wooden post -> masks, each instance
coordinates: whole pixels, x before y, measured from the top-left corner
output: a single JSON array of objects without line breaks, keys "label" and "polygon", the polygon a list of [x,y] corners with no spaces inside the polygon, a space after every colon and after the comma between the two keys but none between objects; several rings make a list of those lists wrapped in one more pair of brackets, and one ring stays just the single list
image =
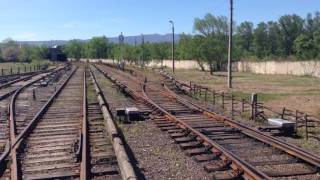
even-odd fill
[{"label": "wooden post", "polygon": [[14,74],[13,73],[13,71],[11,67],[10,69],[10,75]]},{"label": "wooden post", "polygon": [[26,66],[24,66],[24,72],[26,72]]},{"label": "wooden post", "polygon": [[244,101],[246,100],[242,99],[242,103],[241,110],[243,114],[244,112]]},{"label": "wooden post", "polygon": [[298,120],[298,112],[296,109],[295,114],[295,134],[297,134]]},{"label": "wooden post", "polygon": [[251,119],[255,121],[256,117],[256,113],[257,109],[256,110],[257,102],[257,94],[256,93],[252,93],[251,100],[251,104],[252,102],[251,107],[252,107],[251,110]]},{"label": "wooden post", "polygon": [[209,89],[205,89],[205,104],[207,101],[207,90]]},{"label": "wooden post", "polygon": [[221,95],[222,101],[222,109],[224,109],[224,93],[223,91]]},{"label": "wooden post", "polygon": [[4,74],[4,69],[2,67],[1,72],[2,77]]},{"label": "wooden post", "polygon": [[281,119],[284,119],[285,110],[285,106],[282,111]]},{"label": "wooden post", "polygon": [[212,97],[213,95],[212,99],[213,97],[212,101],[213,105],[215,105],[215,101],[216,97],[215,94],[215,90],[212,90]]},{"label": "wooden post", "polygon": [[234,114],[234,97],[232,93],[231,98],[231,117],[233,120]]},{"label": "wooden post", "polygon": [[308,117],[307,116],[309,115],[305,114],[305,128],[306,138],[308,141]]}]

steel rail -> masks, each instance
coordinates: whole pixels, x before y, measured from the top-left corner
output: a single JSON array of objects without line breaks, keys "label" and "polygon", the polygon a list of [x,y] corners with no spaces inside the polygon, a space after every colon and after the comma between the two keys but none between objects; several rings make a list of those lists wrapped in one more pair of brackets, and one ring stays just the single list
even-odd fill
[{"label": "steel rail", "polygon": [[[11,143],[11,149],[10,153],[12,157],[13,162],[11,166],[11,179],[21,179],[18,164],[16,161],[17,151],[21,146],[21,141],[29,135],[32,131],[38,122],[38,121],[44,114],[53,102],[54,100],[59,94],[74,74],[78,68],[75,68],[71,73],[54,93],[50,98],[42,107],[28,124],[23,130]],[[12,118],[9,123],[13,125],[12,129],[14,129],[14,103],[15,99],[14,98],[10,106],[10,116],[12,113]]]},{"label": "steel rail", "polygon": [[[113,119],[112,118],[109,109],[109,105],[106,100],[104,95],[91,69],[89,68],[93,83],[97,94],[100,107],[103,114],[104,119],[108,122],[106,122],[106,127],[108,131],[108,134],[111,136],[113,144],[113,148],[118,162],[118,165],[120,169],[120,173],[123,180],[134,180],[138,179],[138,178],[134,169],[130,161],[130,159],[128,155],[124,146],[124,143],[120,134]],[[105,74],[99,71],[101,73],[105,76]],[[95,66],[94,67],[97,69]]]},{"label": "steel rail", "polygon": [[236,128],[242,130],[242,133],[246,134],[248,136],[259,140],[265,143],[282,150],[287,153],[291,155],[299,158],[315,166],[319,169],[320,169],[320,157],[313,154],[298,147],[288,143],[266,134],[256,129],[248,127],[238,122],[220,114],[210,111],[190,101],[188,101],[183,98],[175,93],[166,86],[165,85],[166,90],[181,103],[188,103],[200,109],[204,114],[213,119],[225,122],[226,123],[231,126]]},{"label": "steel rail", "polygon": [[[181,97],[165,86],[164,82],[163,84],[169,93],[162,92],[161,94],[167,95],[176,99],[182,104],[186,105],[188,107],[193,106],[205,115],[211,119],[222,121],[226,124],[236,128],[242,131],[242,133],[254,139],[256,139],[266,144],[268,144],[285,152],[315,166],[319,170],[320,158],[313,154],[295,146],[284,142],[273,137],[265,134],[253,128],[246,127],[246,126],[227,117],[210,111],[203,107],[185,99]],[[169,121],[170,120],[181,126],[182,124],[182,128],[186,129],[185,124],[178,121],[174,116],[170,116],[170,114],[163,109],[161,111]],[[140,95],[136,93],[126,85],[122,83],[111,77],[108,79],[114,79],[114,82],[121,86],[131,95],[135,97]],[[158,104],[148,102],[148,104],[153,106],[158,109],[162,107],[156,105]],[[198,132],[191,130],[200,137],[205,138],[202,133],[198,134]],[[147,96],[146,92],[144,91],[144,87],[142,87],[143,93]],[[265,174],[264,174],[266,179],[271,178]],[[151,90],[155,90],[155,88],[150,87]],[[250,164],[249,165],[253,168]]]},{"label": "steel rail", "polygon": [[[39,81],[45,77],[42,77],[30,82],[23,86],[19,88],[14,91],[14,94],[10,102],[9,109],[10,115],[9,120],[9,124],[10,140],[7,141],[6,145],[6,149],[2,154],[0,158],[0,166],[4,166],[2,165],[4,164],[6,159],[10,153],[11,149],[11,142],[13,142],[15,138],[15,130],[14,117],[15,109],[14,105],[16,100],[17,95],[24,89]],[[48,70],[54,72],[59,70],[56,69],[51,69],[53,70]],[[50,74],[46,75],[49,76],[49,75]]]},{"label": "steel rail", "polygon": [[90,167],[88,163],[88,134],[87,136],[88,131],[87,114],[87,104],[88,106],[87,98],[87,94],[86,75],[86,66],[84,72],[84,76],[83,94],[83,114],[82,125],[82,129],[81,133],[82,143],[80,141],[81,147],[81,165],[80,178],[81,180],[85,180],[88,179],[89,175],[89,167]]},{"label": "steel rail", "polygon": [[[146,86],[144,85],[146,84],[141,85],[142,92],[142,96],[126,85],[118,81],[115,81],[118,85],[123,87],[126,92],[132,96],[143,101],[149,105],[154,107],[160,111],[161,112],[160,114],[164,116],[168,121],[171,121],[181,128],[192,132],[192,133],[196,135],[204,141],[209,144],[216,149],[220,151],[220,155],[224,156],[224,159],[230,159],[233,163],[235,165],[231,165],[231,166],[235,171],[243,173],[245,177],[247,177],[251,179],[270,179],[267,175],[260,171],[256,169],[246,162],[240,159],[235,155],[224,148],[207,137],[198,131],[188,125],[174,116],[158,105],[153,101],[149,98],[145,91]],[[109,77],[110,80],[111,78],[105,73],[103,73],[104,75]]]},{"label": "steel rail", "polygon": [[[239,172],[243,172],[244,176],[249,178],[252,179],[270,179],[266,174],[258,170],[246,162],[237,157],[237,156],[217,143],[210,139],[206,136],[197,130],[193,128],[184,122],[176,118],[175,116],[168,112],[159,105],[154,102],[147,94],[145,90],[146,88],[147,87],[142,87],[142,92],[146,99],[148,104],[156,108],[161,111],[166,119],[175,123],[181,128],[191,131],[192,133],[213,147],[213,149],[217,149],[221,154],[220,156],[225,156],[225,157],[221,159],[230,159],[235,166],[230,165],[232,169]],[[145,86],[147,85],[142,85]],[[212,151],[215,152],[217,151]]]}]

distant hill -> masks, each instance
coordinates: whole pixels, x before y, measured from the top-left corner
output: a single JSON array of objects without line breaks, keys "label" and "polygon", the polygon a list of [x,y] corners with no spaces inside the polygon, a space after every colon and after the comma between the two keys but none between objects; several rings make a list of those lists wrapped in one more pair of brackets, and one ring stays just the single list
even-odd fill
[{"label": "distant hill", "polygon": [[[150,42],[150,43],[161,42],[171,42],[172,40],[172,35],[170,34],[166,34],[162,35],[158,34],[146,34],[145,36],[144,34],[144,39],[145,43]],[[23,41],[17,42],[23,44],[36,45],[34,46],[42,45],[49,46],[60,45],[64,45],[69,42],[67,41],[69,40],[53,40],[49,41]],[[141,43],[141,36],[125,36],[125,43],[131,44],[132,45],[136,43],[139,44]],[[112,38],[108,38],[110,42],[114,43],[118,43],[118,37],[110,37]],[[178,42],[180,38],[180,34],[176,34],[175,37],[175,41]],[[88,40],[80,40],[86,42],[90,41],[88,39],[86,39]]]}]

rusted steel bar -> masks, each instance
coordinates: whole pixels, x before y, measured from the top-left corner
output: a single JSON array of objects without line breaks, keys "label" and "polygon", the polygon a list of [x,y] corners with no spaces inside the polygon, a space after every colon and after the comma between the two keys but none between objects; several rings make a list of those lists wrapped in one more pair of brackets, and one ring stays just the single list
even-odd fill
[{"label": "rusted steel bar", "polygon": [[114,151],[115,152],[118,163],[120,169],[120,173],[122,177],[123,180],[135,180],[139,179],[137,177],[127,154],[124,147],[124,144],[121,139],[115,124],[113,121],[112,117],[107,107],[107,102],[104,97],[103,93],[101,90],[99,85],[96,80],[94,75],[90,68],[90,74],[93,80],[94,86],[96,91],[98,95],[98,99],[104,119],[107,121],[107,126],[108,134],[110,134],[111,138],[112,138]]},{"label": "rusted steel bar", "polygon": [[176,123],[180,124],[180,128],[187,129],[200,138],[205,142],[211,145],[216,149],[220,151],[226,158],[231,160],[235,165],[243,170],[247,177],[249,177],[253,179],[269,179],[267,175],[251,166],[251,165],[240,159],[235,155],[217,143],[210,139],[206,136],[193,128],[182,121],[173,116],[150,99],[144,90],[142,91],[146,99],[144,100],[149,104],[155,107],[161,111],[165,116],[167,119]]},{"label": "rusted steel bar", "polygon": [[[19,179],[20,175],[20,173],[17,160],[17,148],[13,148],[14,146],[14,144],[13,143],[17,140],[16,136],[15,117],[15,104],[18,94],[24,89],[28,87],[38,81],[42,79],[43,78],[37,78],[37,79],[23,86],[16,90],[11,100],[9,108],[10,115],[9,120],[10,137],[10,141],[12,145],[9,145],[10,149],[9,147],[8,153],[5,154],[4,158],[8,158],[7,157],[11,152],[11,172],[10,170],[11,175],[11,179]],[[0,165],[3,166],[4,160],[4,159],[1,159],[0,161]]]},{"label": "rusted steel bar", "polygon": [[[311,164],[312,164],[318,168],[320,168],[320,157],[317,156],[311,153],[291,144],[285,142],[269,135],[265,134],[260,131],[253,128],[247,126],[239,122],[230,119],[224,116],[214,112],[208,110],[190,101],[188,101],[188,103],[202,110],[208,117],[212,117],[215,120],[222,121],[232,127],[236,128],[240,130],[246,135],[253,138],[265,143],[282,150],[283,151],[293,156],[295,156]],[[186,101],[186,100],[175,94],[175,97],[182,103]],[[166,87],[166,89],[172,93],[174,93],[173,92]]]},{"label": "rusted steel bar", "polygon": [[[82,131],[80,134],[80,135],[82,138],[82,144],[80,149],[82,150],[81,157],[81,167],[80,178],[81,180],[85,180],[88,179],[90,170],[89,172],[88,169],[89,171],[88,165],[89,167],[88,160],[88,138],[87,131],[88,133],[87,127],[88,129],[87,118],[87,95],[86,76],[86,68],[85,66],[83,81],[83,107],[82,114],[83,112],[82,127]],[[80,142],[79,144],[81,144]]]}]

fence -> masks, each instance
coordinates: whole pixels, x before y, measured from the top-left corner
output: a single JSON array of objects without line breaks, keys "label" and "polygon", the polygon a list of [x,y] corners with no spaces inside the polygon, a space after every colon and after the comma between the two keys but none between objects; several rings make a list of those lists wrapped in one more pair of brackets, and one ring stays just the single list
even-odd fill
[{"label": "fence", "polygon": [[300,132],[304,135],[306,139],[312,138],[316,139],[320,141],[320,119],[312,115],[296,110],[291,110],[286,108],[278,109],[274,109],[265,105],[257,100],[258,99],[256,95],[250,98],[248,97],[246,98],[238,97],[234,94],[221,91],[220,92],[198,84],[191,82],[187,84],[180,82],[173,77],[162,71],[162,75],[164,75],[167,79],[171,81],[172,85],[176,87],[182,91],[186,94],[203,102],[207,106],[212,106],[216,110],[220,111],[234,119],[240,118],[244,119],[248,119],[254,121],[259,124],[264,124],[268,118],[279,118],[290,121],[295,122],[296,126],[295,133]]},{"label": "fence", "polygon": [[1,68],[0,73],[1,76],[12,75],[16,75],[29,72],[35,71],[47,68],[44,66],[36,65],[38,66],[25,66],[13,68],[12,67],[10,68]]}]

